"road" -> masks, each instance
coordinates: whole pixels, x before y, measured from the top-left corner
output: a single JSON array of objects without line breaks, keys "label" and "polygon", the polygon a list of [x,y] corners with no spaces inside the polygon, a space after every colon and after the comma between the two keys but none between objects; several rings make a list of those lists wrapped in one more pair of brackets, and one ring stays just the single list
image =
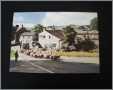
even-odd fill
[{"label": "road", "polygon": [[75,59],[75,61],[73,62],[74,59],[70,58],[72,59],[67,59],[67,62],[66,60],[65,62],[66,59],[64,59],[60,61],[53,61],[46,59],[38,59],[22,54],[18,54],[22,57],[20,57],[18,62],[16,64],[13,59],[12,61],[11,59],[10,66],[10,72],[17,72],[32,73],[99,73],[99,64],[93,63],[87,63],[82,61],[82,58],[79,63],[78,61],[80,60],[76,60],[80,58]]}]

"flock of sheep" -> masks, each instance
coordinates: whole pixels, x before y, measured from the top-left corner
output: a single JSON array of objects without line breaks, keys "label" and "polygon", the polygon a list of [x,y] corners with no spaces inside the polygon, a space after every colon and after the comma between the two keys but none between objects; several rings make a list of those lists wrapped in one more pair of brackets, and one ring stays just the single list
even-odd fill
[{"label": "flock of sheep", "polygon": [[53,51],[49,50],[44,51],[40,50],[27,49],[23,49],[22,48],[21,53],[23,53],[27,55],[31,56],[35,58],[44,58],[49,59],[56,60],[60,58],[60,56],[56,55],[54,55]]}]

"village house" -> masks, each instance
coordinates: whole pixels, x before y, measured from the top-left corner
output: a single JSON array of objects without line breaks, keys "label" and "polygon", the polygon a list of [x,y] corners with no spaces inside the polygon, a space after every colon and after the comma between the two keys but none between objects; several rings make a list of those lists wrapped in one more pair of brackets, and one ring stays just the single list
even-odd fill
[{"label": "village house", "polygon": [[83,40],[85,35],[87,36],[88,35],[91,40],[98,40],[99,38],[99,34],[97,30],[85,31],[76,30],[77,34],[77,37],[81,37]]},{"label": "village house", "polygon": [[22,25],[21,27],[18,25],[14,26],[12,28],[11,34],[12,38],[11,39],[11,43],[12,45],[20,42],[19,37],[20,39],[21,34],[25,32],[29,32],[29,30]]},{"label": "village house", "polygon": [[[49,30],[46,28],[45,27],[41,33],[39,33],[38,37],[39,35],[39,38],[38,43],[42,46],[40,47],[47,48],[61,49],[62,45],[62,41],[64,40],[64,34],[63,30],[55,30],[57,29],[53,30]],[[99,34],[97,30],[93,30],[89,31],[90,30],[84,31],[80,30],[76,30],[77,34],[76,39],[75,37],[75,42],[77,38],[81,38],[83,40],[85,36],[89,35],[90,39],[94,41],[97,45],[98,47],[99,45]],[[33,38],[34,32],[33,32],[29,30],[26,31],[28,32],[24,32],[20,35],[19,42],[21,42],[21,46],[22,45],[26,43],[28,43],[30,48],[33,48]],[[21,28],[19,31],[22,30]]]},{"label": "village house", "polygon": [[85,39],[85,37],[89,36],[89,37],[93,42],[94,40],[94,42],[97,46],[98,48],[99,46],[99,32],[97,30],[93,30],[89,31],[91,30],[87,31],[83,31],[80,30],[76,31],[77,32],[77,36],[75,37],[80,38],[83,40]]},{"label": "village house", "polygon": [[19,41],[20,41],[22,45],[28,43],[30,48],[33,48],[32,44],[33,40],[33,37],[34,33],[32,32],[25,32],[21,34]]},{"label": "village house", "polygon": [[59,49],[61,48],[62,41],[64,38],[63,31],[59,30],[43,30],[43,32],[39,33],[39,42],[42,46],[42,47],[46,48],[50,48]]},{"label": "village house", "polygon": [[[64,40],[64,34],[62,30],[42,30],[44,31],[40,33],[39,36],[39,42],[42,46],[42,47],[46,48],[50,48],[61,49],[62,45],[62,41]],[[94,41],[97,46],[99,46],[99,38],[98,31],[96,30],[88,31],[84,31],[79,30],[75,31],[77,32],[77,37],[76,35],[75,42],[77,38],[81,38],[82,40],[86,39],[84,37],[88,35],[90,39]]]}]

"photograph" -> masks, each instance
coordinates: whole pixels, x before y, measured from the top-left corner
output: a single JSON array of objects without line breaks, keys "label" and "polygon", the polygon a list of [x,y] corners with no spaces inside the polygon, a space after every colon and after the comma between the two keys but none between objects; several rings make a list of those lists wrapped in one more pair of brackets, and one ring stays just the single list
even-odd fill
[{"label": "photograph", "polygon": [[72,73],[76,74],[77,73],[100,73],[100,64],[99,59],[100,61],[99,54],[99,39],[98,18],[98,13],[96,12],[14,12],[11,32],[11,36],[10,57],[10,66],[9,71],[11,72],[26,73],[57,73],[61,74],[63,73],[67,74]]}]

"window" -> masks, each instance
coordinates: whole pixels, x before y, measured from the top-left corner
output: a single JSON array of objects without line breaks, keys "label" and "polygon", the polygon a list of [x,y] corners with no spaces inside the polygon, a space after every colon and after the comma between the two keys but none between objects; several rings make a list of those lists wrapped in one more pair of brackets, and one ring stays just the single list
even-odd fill
[{"label": "window", "polygon": [[45,35],[40,35],[41,38],[45,38]]},{"label": "window", "polygon": [[43,35],[38,36],[41,37],[43,37]]},{"label": "window", "polygon": [[51,37],[52,36],[49,36],[49,40]]},{"label": "window", "polygon": [[52,47],[56,47],[56,43],[52,43]]},{"label": "window", "polygon": [[45,35],[42,37],[45,38]]},{"label": "window", "polygon": [[55,43],[50,43],[46,44],[48,48],[55,48],[57,44]]}]

